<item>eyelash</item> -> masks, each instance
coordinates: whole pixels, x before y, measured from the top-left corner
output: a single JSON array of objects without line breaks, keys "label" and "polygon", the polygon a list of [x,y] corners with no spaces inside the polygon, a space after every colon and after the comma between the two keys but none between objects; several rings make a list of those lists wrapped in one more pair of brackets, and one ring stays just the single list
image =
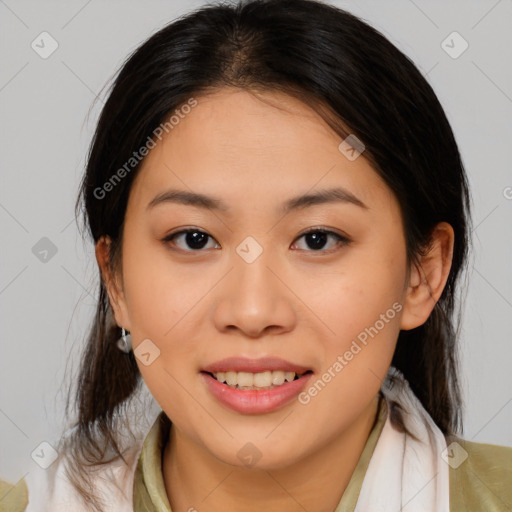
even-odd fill
[{"label": "eyelash", "polygon": [[[345,236],[324,228],[314,227],[303,232],[296,240],[297,240],[311,233],[319,233],[331,235],[337,240],[337,247],[329,250],[325,250],[321,249],[317,250],[305,250],[305,252],[320,253],[325,253],[329,254],[337,250],[342,246],[350,245],[351,240]],[[206,235],[213,240],[213,237],[201,229],[193,228],[188,228],[190,229],[181,230],[166,236],[162,241],[167,244],[177,237],[184,234],[191,233],[201,233]],[[205,252],[203,249],[179,249],[185,252]]]}]

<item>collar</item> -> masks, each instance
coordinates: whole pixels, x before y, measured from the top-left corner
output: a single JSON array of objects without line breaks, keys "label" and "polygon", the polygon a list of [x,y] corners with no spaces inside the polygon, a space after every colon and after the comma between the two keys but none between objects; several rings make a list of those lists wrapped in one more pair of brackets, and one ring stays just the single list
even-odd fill
[{"label": "collar", "polygon": [[[162,410],[144,441],[135,472],[133,495],[134,510],[143,510],[147,512],[172,512],[165,488],[162,469],[163,450],[168,439],[172,423]],[[334,512],[354,512],[366,471],[388,414],[387,402],[381,397],[379,401],[379,407],[376,419],[362,453],[345,491],[337,507]]]}]

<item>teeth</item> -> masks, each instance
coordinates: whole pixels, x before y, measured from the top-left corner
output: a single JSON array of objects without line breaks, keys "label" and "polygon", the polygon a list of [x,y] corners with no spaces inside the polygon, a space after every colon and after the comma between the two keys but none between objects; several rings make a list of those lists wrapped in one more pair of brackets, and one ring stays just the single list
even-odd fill
[{"label": "teeth", "polygon": [[230,387],[236,387],[239,389],[269,389],[281,385],[286,381],[290,382],[294,380],[297,374],[295,372],[273,371],[267,371],[258,373],[240,372],[229,371],[227,372],[218,372],[213,374],[218,381],[227,383]]}]

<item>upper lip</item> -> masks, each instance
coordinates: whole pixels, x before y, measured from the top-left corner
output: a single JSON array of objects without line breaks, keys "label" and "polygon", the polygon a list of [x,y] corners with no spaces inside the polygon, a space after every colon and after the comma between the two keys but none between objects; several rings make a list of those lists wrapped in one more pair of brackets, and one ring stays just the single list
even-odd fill
[{"label": "upper lip", "polygon": [[293,363],[277,357],[266,357],[258,359],[253,359],[242,357],[230,357],[215,362],[203,367],[202,371],[212,373],[232,371],[237,372],[242,372],[257,373],[267,371],[289,371],[301,374],[312,370],[307,367]]}]

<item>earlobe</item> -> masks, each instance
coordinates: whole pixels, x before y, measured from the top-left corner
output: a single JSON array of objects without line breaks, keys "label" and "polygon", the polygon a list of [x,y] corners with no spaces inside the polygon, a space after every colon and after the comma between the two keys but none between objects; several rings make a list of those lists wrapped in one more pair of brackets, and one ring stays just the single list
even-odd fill
[{"label": "earlobe", "polygon": [[431,243],[427,253],[420,257],[419,261],[411,265],[410,278],[404,302],[404,308],[401,320],[401,330],[407,330],[415,328],[425,323],[443,292],[451,267],[453,254],[454,232],[450,224],[441,221],[433,230]]},{"label": "earlobe", "polygon": [[116,322],[119,326],[129,330],[130,328],[122,287],[120,287],[110,265],[109,263],[110,253],[110,247],[111,241],[109,237],[101,237],[96,244],[95,249],[96,258],[99,266],[103,282],[108,294],[109,300],[115,316]]}]

